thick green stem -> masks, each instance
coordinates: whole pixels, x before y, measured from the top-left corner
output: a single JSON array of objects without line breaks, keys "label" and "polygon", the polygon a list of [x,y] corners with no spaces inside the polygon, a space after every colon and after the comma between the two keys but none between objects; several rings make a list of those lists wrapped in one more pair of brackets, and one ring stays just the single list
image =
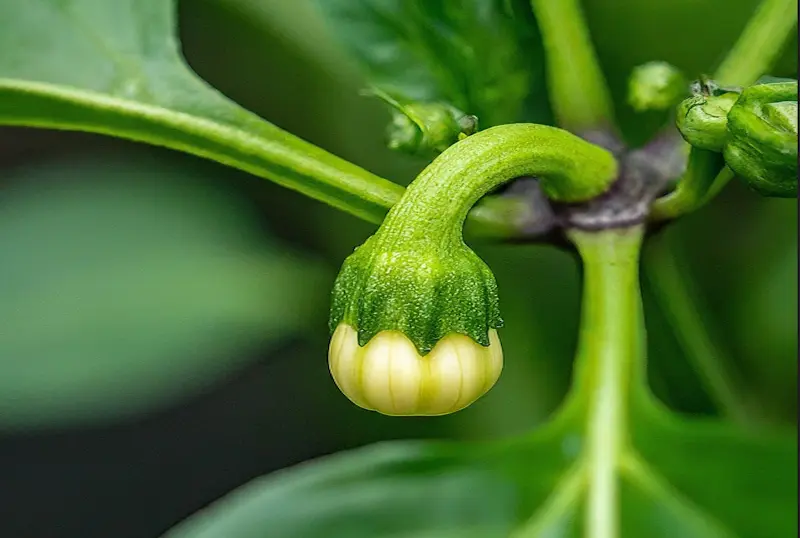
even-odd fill
[{"label": "thick green stem", "polygon": [[614,116],[612,102],[603,73],[600,68],[583,15],[577,0],[531,0],[532,7],[542,34],[547,62],[547,71],[550,99],[559,125],[573,132],[580,133],[614,125]]},{"label": "thick green stem", "polygon": [[638,363],[643,360],[641,312],[639,281],[639,255],[644,229],[639,225],[634,228],[591,232],[570,231],[570,237],[577,247],[584,264],[583,302],[579,346],[570,405],[578,405],[587,410],[586,432],[587,448],[585,453],[588,478],[588,495],[585,514],[587,528],[592,528],[594,538],[619,538],[619,492],[617,470],[627,443],[627,408],[632,376],[644,366]]},{"label": "thick green stem", "polygon": [[382,238],[387,241],[452,243],[461,241],[461,230],[468,211],[483,195],[505,182],[523,176],[537,176],[543,190],[551,199],[573,202],[590,199],[605,191],[617,175],[616,159],[607,151],[558,128],[529,124],[511,124],[494,127],[473,135],[450,147],[428,166],[409,187],[404,197],[390,212],[381,228]]},{"label": "thick green stem", "polygon": [[770,69],[781,52],[797,22],[797,0],[762,0],[737,42],[721,64],[714,75],[714,79],[726,85],[746,86],[753,83]]}]

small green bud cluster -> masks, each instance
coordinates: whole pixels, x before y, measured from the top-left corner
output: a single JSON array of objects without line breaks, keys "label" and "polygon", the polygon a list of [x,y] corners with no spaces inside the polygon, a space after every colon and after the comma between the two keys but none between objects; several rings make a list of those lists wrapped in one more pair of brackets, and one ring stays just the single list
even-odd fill
[{"label": "small green bud cluster", "polygon": [[798,85],[796,80],[771,79],[759,81],[754,85],[744,89],[719,87],[710,81],[704,80],[694,84],[693,96],[683,101],[678,107],[676,122],[679,130],[686,141],[696,148],[723,153],[726,164],[755,190],[767,196],[788,197],[797,196],[797,177],[798,111],[797,107]]},{"label": "small green bud cluster", "polygon": [[728,115],[729,139],[723,150],[726,163],[738,175],[746,179],[752,188],[765,195],[780,197],[797,197],[798,150],[798,81],[754,85],[746,89]]}]

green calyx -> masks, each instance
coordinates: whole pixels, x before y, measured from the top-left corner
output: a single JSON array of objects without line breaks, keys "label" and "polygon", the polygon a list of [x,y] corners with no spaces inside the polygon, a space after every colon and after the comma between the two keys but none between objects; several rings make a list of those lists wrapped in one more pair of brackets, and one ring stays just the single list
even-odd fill
[{"label": "green calyx", "polygon": [[778,197],[797,197],[798,158],[797,154],[798,136],[798,81],[756,84],[746,89],[728,115],[728,140],[723,150],[726,164],[755,190],[764,195]]},{"label": "green calyx", "polygon": [[392,208],[378,231],[346,259],[333,289],[330,322],[331,333],[343,321],[357,329],[360,346],[364,345],[381,330],[397,330],[403,332],[424,356],[448,333],[465,334],[483,346],[489,346],[488,331],[501,326],[497,286],[491,270],[462,240],[462,226],[469,210],[485,193],[516,177],[533,176],[538,177],[543,190],[550,199],[567,202],[585,201],[602,194],[617,177],[617,162],[609,152],[559,128],[530,124],[515,124],[494,127],[465,138],[447,149],[426,168],[408,188],[399,202]]},{"label": "green calyx", "polygon": [[632,108],[638,112],[666,110],[676,105],[688,94],[689,84],[682,72],[672,65],[665,62],[649,62],[635,68],[629,78],[628,95],[628,101]]},{"label": "green calyx", "polygon": [[440,339],[450,333],[465,334],[483,346],[489,346],[489,329],[502,327],[496,281],[491,270],[470,248],[463,244],[446,248],[439,248],[397,244],[389,247],[381,234],[376,234],[345,261],[334,286],[330,325],[331,333],[342,321],[358,329],[359,345],[364,346],[381,330],[397,330],[405,334],[413,343],[421,355],[427,354]]}]

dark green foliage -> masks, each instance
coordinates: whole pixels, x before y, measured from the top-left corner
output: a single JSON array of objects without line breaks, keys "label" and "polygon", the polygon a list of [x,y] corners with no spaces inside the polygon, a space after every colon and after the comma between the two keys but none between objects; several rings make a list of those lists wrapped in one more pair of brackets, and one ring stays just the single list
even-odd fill
[{"label": "dark green foliage", "polygon": [[[261,538],[266,530],[284,538],[369,538],[378,536],[410,538],[516,538],[539,537],[580,538],[587,530],[582,523],[585,507],[586,483],[580,466],[584,440],[580,416],[568,412],[545,428],[523,439],[479,445],[406,443],[383,444],[324,459],[250,483],[173,529],[164,538]],[[621,537],[706,538],[782,538],[796,534],[796,444],[792,438],[746,436],[731,427],[711,422],[689,421],[669,415],[646,396],[634,402],[632,430],[634,449],[621,462]]]},{"label": "dark green foliage", "polygon": [[465,114],[477,116],[482,128],[519,121],[543,123],[549,119],[541,43],[526,0],[448,0],[432,2],[425,0],[317,0],[317,5],[326,16],[334,33],[340,38],[362,68],[368,83],[402,103],[447,103]]}]

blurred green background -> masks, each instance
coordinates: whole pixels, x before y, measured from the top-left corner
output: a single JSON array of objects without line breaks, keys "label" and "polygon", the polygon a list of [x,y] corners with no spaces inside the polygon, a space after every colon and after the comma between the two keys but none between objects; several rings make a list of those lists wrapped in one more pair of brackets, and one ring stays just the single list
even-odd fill
[{"label": "blurred green background", "polygon": [[[328,292],[341,262],[375,227],[264,181],[208,162],[160,149],[88,135],[0,128],[0,295],[0,537],[152,537],[252,477],[313,457],[383,439],[432,437],[465,439],[511,435],[537,426],[559,403],[569,381],[579,313],[579,271],[572,255],[551,247],[473,245],[497,274],[506,326],[502,334],[507,364],[500,382],[487,396],[463,412],[442,418],[388,418],[352,407],[331,382],[326,366]],[[425,163],[392,153],[384,147],[383,130],[389,114],[379,102],[357,95],[362,85],[356,70],[333,40],[309,1],[199,0],[180,3],[181,36],[191,67],[228,96],[281,127],[385,177],[406,184]],[[797,406],[797,201],[760,198],[735,181],[713,204],[667,229],[651,248],[667,249],[686,279],[720,361],[747,385],[746,407],[763,422],[777,426],[795,423]],[[693,76],[710,72],[735,39],[757,2],[750,0],[586,0],[586,12],[627,138],[634,144],[646,139],[665,119],[658,115],[636,115],[625,104],[626,77],[635,65],[651,60],[668,60]],[[643,277],[651,381],[660,398],[685,413],[715,413],[657,297],[671,294],[668,281]],[[774,75],[796,76],[796,42],[790,44]]]}]

